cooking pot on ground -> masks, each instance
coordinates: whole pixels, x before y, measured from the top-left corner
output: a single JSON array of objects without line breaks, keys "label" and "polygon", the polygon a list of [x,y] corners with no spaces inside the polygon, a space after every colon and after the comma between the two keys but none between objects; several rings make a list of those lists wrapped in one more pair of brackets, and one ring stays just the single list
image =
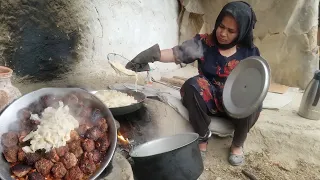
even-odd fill
[{"label": "cooking pot on ground", "polygon": [[[108,125],[108,129],[110,144],[109,148],[106,153],[104,158],[101,163],[99,167],[91,177],[89,177],[90,180],[97,179],[107,166],[110,164],[115,151],[117,140],[117,131],[115,121],[109,109],[105,106],[103,102],[90,93],[82,89],[78,88],[44,88],[32,92],[25,95],[21,97],[13,102],[3,110],[0,116],[0,136],[5,133],[11,130],[18,130],[19,126],[19,121],[18,114],[19,110],[28,107],[32,103],[39,101],[40,97],[50,94],[53,95],[65,95],[72,92],[76,93],[80,93],[85,99],[89,101],[92,106],[99,109],[103,116],[106,120]],[[3,149],[2,145],[0,143],[0,151],[1,155],[0,160],[0,179],[7,180],[11,179],[11,173],[9,165],[2,155]]]},{"label": "cooking pot on ground", "polygon": [[138,180],[196,180],[202,173],[204,168],[202,159],[200,151],[198,147],[198,139],[199,135],[195,133],[184,133],[175,135],[157,139],[140,145],[131,150],[130,155],[134,162],[133,167],[134,174]]}]

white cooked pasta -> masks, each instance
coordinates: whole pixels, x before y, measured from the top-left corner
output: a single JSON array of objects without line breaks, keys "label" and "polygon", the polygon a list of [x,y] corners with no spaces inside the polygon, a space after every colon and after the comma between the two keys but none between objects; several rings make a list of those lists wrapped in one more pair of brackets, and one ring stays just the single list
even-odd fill
[{"label": "white cooked pasta", "polygon": [[106,90],[104,91],[99,91],[94,94],[100,99],[100,100],[106,104],[108,108],[112,108],[119,107],[127,106],[138,102],[134,98],[134,97],[128,95],[128,94],[120,92],[121,91],[111,90]]},{"label": "white cooked pasta", "polygon": [[36,115],[30,116],[35,120],[40,120],[40,124],[38,126],[37,130],[29,133],[22,141],[26,141],[30,140],[30,146],[26,146],[22,148],[25,153],[33,153],[40,149],[45,149],[46,152],[49,152],[53,148],[57,148],[66,145],[66,142],[70,140],[70,135],[71,131],[79,127],[79,122],[70,114],[68,106],[63,104],[60,100],[58,109],[51,107],[46,108],[42,113],[42,117],[40,118]]}]

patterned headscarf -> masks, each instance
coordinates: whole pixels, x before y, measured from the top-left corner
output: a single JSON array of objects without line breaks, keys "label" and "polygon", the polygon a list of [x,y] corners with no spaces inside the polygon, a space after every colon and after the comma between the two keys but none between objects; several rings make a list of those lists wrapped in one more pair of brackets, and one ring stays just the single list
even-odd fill
[{"label": "patterned headscarf", "polygon": [[[236,2],[231,2],[225,5],[218,16],[216,20],[215,27],[212,34],[214,44],[218,46],[219,48],[224,49],[228,49],[233,47],[236,45],[244,46],[249,48],[253,48],[254,47],[253,40],[253,30],[255,26],[256,21],[256,16],[252,8],[248,3],[241,1],[234,1]],[[238,36],[232,43],[228,44],[220,44],[217,39],[216,35],[216,31],[223,19],[225,15],[229,15],[233,16],[237,23],[238,27],[238,32],[239,32]]]}]

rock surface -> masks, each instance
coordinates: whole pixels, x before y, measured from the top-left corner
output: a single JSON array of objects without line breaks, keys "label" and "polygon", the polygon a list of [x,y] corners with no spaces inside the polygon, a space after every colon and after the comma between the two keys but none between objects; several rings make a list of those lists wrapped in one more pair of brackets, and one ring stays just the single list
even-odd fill
[{"label": "rock surface", "polygon": [[[260,0],[245,0],[250,3],[256,13],[258,21],[255,30],[255,43],[260,49],[262,56],[267,59],[271,67],[272,79],[276,82],[291,86],[296,86],[304,88],[312,77],[315,70],[319,68],[319,59],[317,41],[319,0],[312,0],[308,1],[300,0],[285,0],[281,1],[275,0],[266,1]],[[213,1],[209,0],[198,1],[184,0],[183,4],[185,8],[180,15],[180,43],[185,40],[193,37],[195,33],[211,33],[217,16],[224,5],[232,0],[217,0]]]},{"label": "rock surface", "polygon": [[[130,1],[120,0],[81,0],[77,1],[67,0],[45,0],[41,1],[29,0],[18,1],[14,0],[2,1],[0,8],[0,17],[3,21],[0,25],[0,65],[6,65],[14,69],[16,77],[14,82],[23,93],[28,92],[46,86],[58,86],[75,85],[96,88],[104,88],[111,83],[128,81],[135,82],[134,77],[125,77],[117,75],[109,64],[107,58],[108,53],[116,53],[122,55],[126,58],[131,59],[141,51],[157,43],[163,48],[170,48],[178,43],[178,2],[169,0],[134,0]],[[157,71],[165,71],[179,68],[174,64],[166,64],[156,63],[152,66]],[[119,61],[125,65],[129,60],[117,57],[111,57],[110,60]]]}]

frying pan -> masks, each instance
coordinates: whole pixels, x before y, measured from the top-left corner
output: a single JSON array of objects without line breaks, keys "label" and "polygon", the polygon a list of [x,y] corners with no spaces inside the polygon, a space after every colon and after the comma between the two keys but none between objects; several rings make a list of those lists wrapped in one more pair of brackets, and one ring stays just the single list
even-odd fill
[{"label": "frying pan", "polygon": [[[113,115],[114,116],[124,115],[130,113],[134,112],[138,110],[142,107],[143,103],[146,98],[145,94],[144,94],[141,92],[134,91],[129,89],[125,90],[117,90],[117,91],[128,94],[129,96],[133,96],[136,101],[137,99],[137,103],[132,104],[127,106],[118,107],[110,108],[109,109]],[[98,92],[105,91],[109,91],[107,90],[99,90],[95,91],[91,91],[92,94],[94,94]]]},{"label": "frying pan", "polygon": [[[0,136],[5,133],[11,130],[17,130],[19,126],[19,121],[18,114],[19,110],[29,106],[30,104],[39,100],[43,96],[48,94],[57,95],[64,95],[72,92],[79,93],[84,96],[85,99],[89,100],[92,106],[100,109],[102,113],[108,124],[109,130],[108,129],[110,144],[109,148],[106,153],[106,154],[99,167],[94,174],[89,177],[90,180],[96,179],[100,179],[99,175],[103,172],[106,167],[108,166],[112,159],[115,151],[117,139],[117,131],[115,121],[109,109],[105,106],[103,102],[87,91],[79,88],[43,88],[24,95],[13,102],[5,108],[2,112],[0,116]],[[0,161],[0,179],[4,180],[8,180],[12,179],[9,165],[1,154]],[[0,147],[0,152],[2,155],[3,149],[2,144]]]}]

